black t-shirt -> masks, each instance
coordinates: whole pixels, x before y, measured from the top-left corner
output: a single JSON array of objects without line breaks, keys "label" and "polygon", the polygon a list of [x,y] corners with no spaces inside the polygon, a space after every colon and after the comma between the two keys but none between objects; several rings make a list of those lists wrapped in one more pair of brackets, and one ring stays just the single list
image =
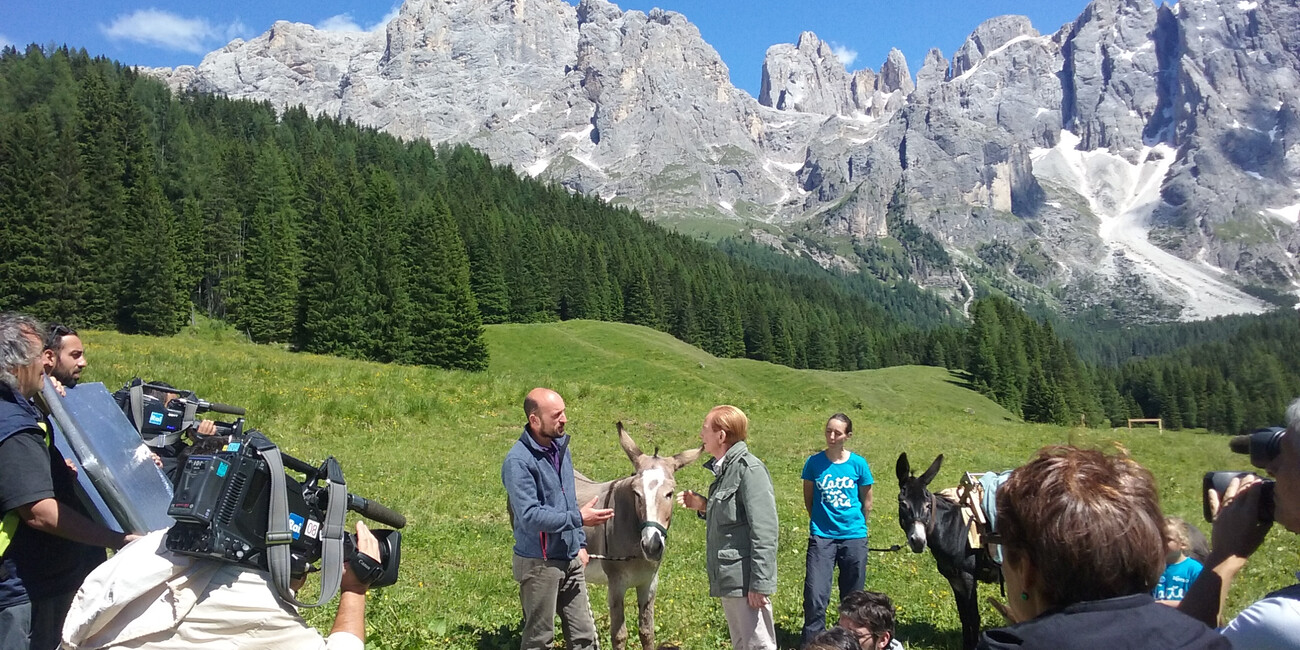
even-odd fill
[{"label": "black t-shirt", "polygon": [[[0,608],[22,603],[31,598],[42,598],[74,592],[91,570],[106,559],[105,550],[39,531],[20,524],[0,566]],[[44,431],[33,426],[13,433],[0,442],[0,512],[48,498],[54,498],[84,515],[88,513],[76,497],[74,475],[57,449],[46,446]],[[17,406],[7,401],[0,401],[0,409]]]}]

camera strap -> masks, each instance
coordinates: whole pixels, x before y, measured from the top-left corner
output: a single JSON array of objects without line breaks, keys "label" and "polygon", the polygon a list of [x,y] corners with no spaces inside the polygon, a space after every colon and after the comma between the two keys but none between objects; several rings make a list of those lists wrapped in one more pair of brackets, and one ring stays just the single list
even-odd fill
[{"label": "camera strap", "polygon": [[297,600],[290,587],[291,571],[291,548],[293,534],[289,527],[289,514],[283,463],[278,447],[266,440],[268,447],[259,448],[271,476],[271,490],[266,538],[268,566],[276,591],[284,601],[298,607],[318,607],[332,600],[340,587],[344,558],[343,538],[347,499],[347,493],[341,470],[333,458],[327,460],[327,493],[328,501],[325,520],[321,527],[322,556],[320,594],[316,604],[306,604]]},{"label": "camera strap", "polygon": [[132,422],[138,433],[142,430],[143,424],[143,384],[136,381],[129,386],[129,405],[131,410]]}]

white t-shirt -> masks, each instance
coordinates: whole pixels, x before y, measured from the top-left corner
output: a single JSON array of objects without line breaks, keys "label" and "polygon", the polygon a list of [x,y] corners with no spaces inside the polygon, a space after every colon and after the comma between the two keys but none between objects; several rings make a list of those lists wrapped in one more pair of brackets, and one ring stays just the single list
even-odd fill
[{"label": "white t-shirt", "polygon": [[1253,650],[1289,650],[1300,648],[1300,585],[1296,585],[1254,603],[1237,615],[1221,632],[1237,648],[1247,648]]}]

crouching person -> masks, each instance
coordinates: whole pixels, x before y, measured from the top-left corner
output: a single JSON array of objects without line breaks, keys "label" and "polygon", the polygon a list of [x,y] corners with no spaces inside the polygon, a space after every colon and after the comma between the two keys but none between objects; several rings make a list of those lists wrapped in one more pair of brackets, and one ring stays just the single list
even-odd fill
[{"label": "crouching person", "polygon": [[[330,636],[324,637],[308,625],[294,608],[280,599],[268,573],[230,562],[174,554],[166,549],[166,531],[158,531],[131,543],[90,574],[78,592],[63,628],[63,647],[68,650],[92,650],[116,648],[139,650],[221,649],[234,648],[357,650],[364,649],[366,584],[357,579],[350,562],[344,562],[339,605]],[[357,548],[372,559],[380,557],[379,542],[363,523],[356,523]]]}]

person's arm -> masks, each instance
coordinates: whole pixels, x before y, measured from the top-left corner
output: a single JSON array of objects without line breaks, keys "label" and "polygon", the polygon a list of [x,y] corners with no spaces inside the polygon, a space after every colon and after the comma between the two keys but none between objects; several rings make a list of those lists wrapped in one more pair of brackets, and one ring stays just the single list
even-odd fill
[{"label": "person's arm", "polygon": [[803,492],[805,509],[808,514],[811,515],[816,486],[814,482],[806,479],[803,482]]},{"label": "person's arm", "polygon": [[1207,497],[1210,501],[1211,511],[1217,513],[1213,521],[1211,552],[1198,579],[1190,587],[1177,609],[1211,627],[1218,627],[1228,591],[1232,582],[1262,542],[1272,523],[1259,523],[1259,490],[1254,488],[1261,480],[1253,475],[1242,478],[1233,478],[1225,491],[1221,508],[1217,493],[1211,490]]},{"label": "person's arm", "polygon": [[558,533],[583,527],[583,513],[541,504],[536,488],[536,483],[522,462],[508,458],[502,468],[503,481],[517,522],[522,529],[531,533]]},{"label": "person's arm", "polygon": [[[351,567],[351,563],[345,561],[343,575],[340,586],[341,590],[339,605],[331,632],[331,638],[334,634],[345,633],[354,636],[363,643],[365,639],[365,602],[369,586],[358,580]],[[356,527],[357,550],[373,558],[380,558],[380,553],[378,541],[365,524],[358,521]]]},{"label": "person's arm", "polygon": [[56,500],[51,473],[51,458],[42,433],[35,428],[12,435],[0,444],[0,476],[4,476],[4,482],[0,484],[0,510],[13,510],[22,523],[36,530],[88,545],[118,549],[138,536],[115,532],[92,521],[69,506]]},{"label": "person's arm", "polygon": [[[740,469],[744,472],[738,490],[738,495],[747,515],[751,554],[749,588],[751,594],[769,595],[775,593],[777,580],[777,549],[779,526],[773,487],[769,473],[765,467],[758,463]],[[754,607],[755,601],[752,596],[749,603]]]},{"label": "person's arm", "polygon": [[871,512],[873,509],[873,485],[869,484],[864,486],[859,485],[858,494],[861,505],[861,509],[864,521],[869,521]]},{"label": "person's arm", "polygon": [[36,530],[92,546],[119,549],[140,536],[114,531],[92,521],[67,505],[50,498],[46,498],[16,508],[21,522]]}]

